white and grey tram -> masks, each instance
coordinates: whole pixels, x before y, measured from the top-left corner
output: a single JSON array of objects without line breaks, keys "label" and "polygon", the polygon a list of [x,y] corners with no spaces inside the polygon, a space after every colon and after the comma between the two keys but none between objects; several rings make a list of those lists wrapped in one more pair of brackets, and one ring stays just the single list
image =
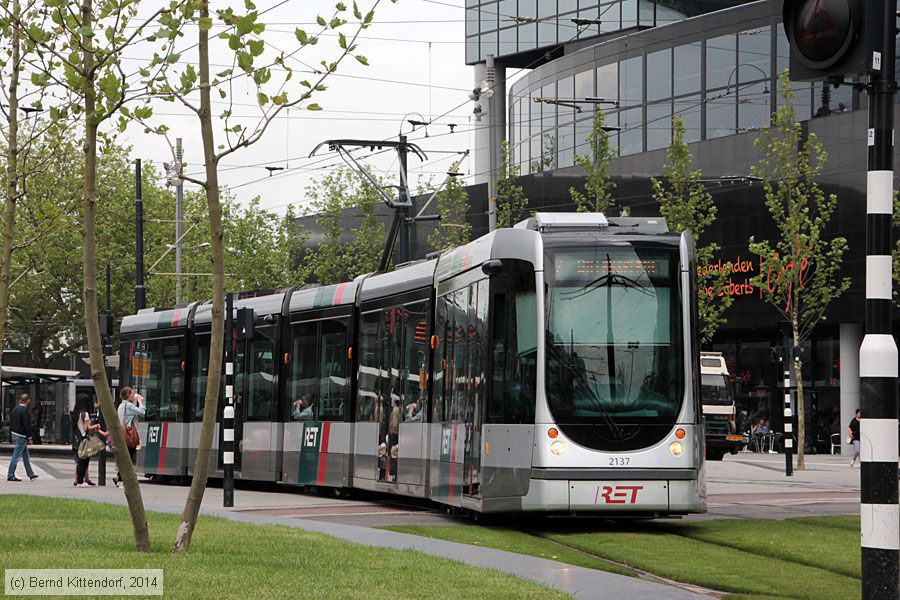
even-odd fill
[{"label": "white and grey tram", "polygon": [[[607,218],[599,214],[538,214],[512,229],[501,229],[437,257],[338,285],[239,296],[234,309],[253,309],[253,333],[235,341],[236,478],[326,488],[356,488],[430,499],[445,505],[483,513],[539,511],[556,513],[662,515],[702,512],[706,509],[697,340],[693,245],[689,234],[669,234],[663,218]],[[148,476],[191,476],[202,416],[210,342],[210,303],[194,303],[170,309],[147,309],[122,320],[122,381],[140,391],[148,404],[137,468]],[[210,477],[223,476],[218,443],[210,462]]]}]

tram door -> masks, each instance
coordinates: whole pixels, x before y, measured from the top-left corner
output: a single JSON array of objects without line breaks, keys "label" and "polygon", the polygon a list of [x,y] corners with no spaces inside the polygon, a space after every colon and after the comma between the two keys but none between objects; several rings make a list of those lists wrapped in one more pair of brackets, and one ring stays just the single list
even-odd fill
[{"label": "tram door", "polygon": [[271,423],[275,420],[275,372],[273,327],[256,327],[252,339],[237,340],[234,360],[235,456],[234,468],[259,474],[267,473],[273,470],[274,451],[275,447]]},{"label": "tram door", "polygon": [[477,497],[481,495],[481,464],[482,430],[486,388],[485,375],[486,370],[485,349],[489,292],[487,278],[469,285],[463,296],[466,300],[466,336],[466,392],[464,396],[464,408],[461,415],[465,423],[465,436],[463,470],[463,491],[465,495]]}]

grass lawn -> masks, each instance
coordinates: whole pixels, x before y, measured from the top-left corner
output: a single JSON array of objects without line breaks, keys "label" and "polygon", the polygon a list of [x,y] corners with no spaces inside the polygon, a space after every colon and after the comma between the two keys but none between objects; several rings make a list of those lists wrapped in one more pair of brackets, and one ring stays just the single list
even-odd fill
[{"label": "grass lawn", "polygon": [[680,523],[667,529],[672,532],[685,537],[738,549],[757,554],[819,568],[859,579],[861,568],[859,519],[855,517],[816,517],[781,521],[756,520],[752,521],[713,521]]},{"label": "grass lawn", "polygon": [[[609,563],[589,565],[581,552],[612,560],[667,578],[732,593],[730,600],[742,600],[781,597],[816,600],[823,598],[852,598],[860,595],[858,518],[824,517],[771,521],[708,521],[673,524],[651,523],[640,525],[563,522],[559,525],[544,521],[539,529],[527,533],[513,529],[475,527],[397,526],[394,530],[470,543],[478,541],[485,545],[537,556],[555,555],[557,560],[609,570]],[[557,544],[563,544],[577,551],[577,563]]]},{"label": "grass lawn", "polygon": [[372,548],[305,531],[285,527],[242,524],[210,517],[201,517],[189,553],[177,556],[170,551],[179,519],[176,515],[148,513],[152,552],[145,555],[134,552],[130,518],[125,507],[76,500],[66,500],[4,494],[0,498],[0,564],[5,568],[163,568],[166,598],[261,598],[302,597],[351,598],[471,598],[473,589],[483,598],[564,598],[568,596],[505,574],[408,551]]}]

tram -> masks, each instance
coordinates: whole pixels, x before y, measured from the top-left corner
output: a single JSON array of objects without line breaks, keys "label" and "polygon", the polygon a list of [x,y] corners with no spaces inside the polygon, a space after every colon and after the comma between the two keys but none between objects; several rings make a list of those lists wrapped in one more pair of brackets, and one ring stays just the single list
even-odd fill
[{"label": "tram", "polygon": [[[423,498],[463,510],[484,513],[531,512],[657,516],[706,511],[693,243],[688,233],[669,233],[663,218],[606,217],[601,214],[539,213],[510,229],[501,229],[435,257],[337,285],[237,295],[234,309],[253,309],[252,335],[235,340],[235,478],[320,488],[359,489]],[[148,476],[192,476],[201,425],[210,343],[211,303],[203,301],[166,309],[147,309],[122,320],[121,380],[144,396],[148,413],[139,426],[143,446],[137,457],[137,468]],[[222,401],[208,475],[221,478]]]}]

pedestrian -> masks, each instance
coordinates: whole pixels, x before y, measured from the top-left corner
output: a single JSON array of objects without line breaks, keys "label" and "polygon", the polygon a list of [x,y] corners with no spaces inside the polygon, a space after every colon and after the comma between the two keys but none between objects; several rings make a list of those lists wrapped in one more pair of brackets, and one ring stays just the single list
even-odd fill
[{"label": "pedestrian", "polygon": [[32,437],[30,411],[28,407],[31,401],[28,393],[23,393],[20,397],[20,402],[12,411],[10,417],[10,431],[12,440],[15,445],[12,457],[9,464],[7,476],[7,481],[16,482],[22,481],[15,475],[19,459],[22,458],[28,478],[32,481],[38,477],[33,471],[30,461],[28,445]]},{"label": "pedestrian", "polygon": [[78,456],[78,448],[82,440],[92,431],[98,431],[103,434],[99,424],[92,425],[90,421],[90,403],[87,394],[82,393],[77,395],[75,405],[70,415],[72,427],[72,444],[76,467],[76,476],[74,487],[86,488],[97,484],[87,479],[87,474],[90,458],[82,458]]},{"label": "pedestrian", "polygon": [[31,421],[32,443],[36,445],[42,445],[43,414],[43,409],[39,401],[31,409]]},{"label": "pedestrian", "polygon": [[848,426],[848,442],[853,446],[853,455],[851,459],[850,466],[851,468],[855,466],[856,461],[860,458],[860,425],[861,413],[860,409],[856,409],[854,417]]},{"label": "pedestrian", "polygon": [[[137,416],[144,416],[146,412],[143,399],[141,395],[134,392],[133,388],[125,386],[121,389],[120,394],[121,401],[119,405],[117,413],[124,430],[128,452],[133,465],[136,459],[136,451],[140,444],[140,440],[137,436],[136,424],[135,420]],[[121,475],[118,471],[113,480],[114,485],[118,487],[123,480]]]}]

